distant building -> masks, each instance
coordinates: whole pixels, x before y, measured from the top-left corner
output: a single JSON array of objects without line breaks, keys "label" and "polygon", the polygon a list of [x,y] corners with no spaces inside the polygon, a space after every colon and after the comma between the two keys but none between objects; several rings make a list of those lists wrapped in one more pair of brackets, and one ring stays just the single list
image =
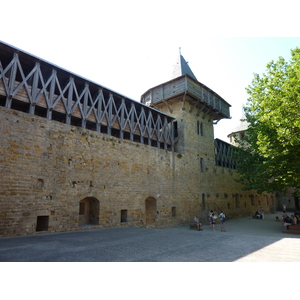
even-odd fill
[{"label": "distant building", "polygon": [[[293,194],[294,190],[293,188],[289,188],[286,194],[285,194],[278,192],[275,193],[276,199],[276,206],[274,206],[273,210],[277,210],[281,211],[285,207],[287,211],[292,211],[290,212],[299,211],[300,209],[300,203],[299,196],[294,196]],[[232,145],[236,146],[238,145],[240,140],[242,140],[247,133],[247,130],[249,126],[249,123],[245,120],[245,116],[242,116],[241,121],[238,127],[234,128],[232,131],[228,136]]]}]

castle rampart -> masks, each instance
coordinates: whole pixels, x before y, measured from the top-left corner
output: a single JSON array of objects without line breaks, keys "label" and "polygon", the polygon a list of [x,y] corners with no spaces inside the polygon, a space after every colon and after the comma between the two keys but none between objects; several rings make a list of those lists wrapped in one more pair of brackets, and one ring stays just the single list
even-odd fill
[{"label": "castle rampart", "polygon": [[[275,200],[272,195],[257,195],[255,191],[247,192],[234,180],[236,173],[232,167],[223,163],[217,165],[213,132],[213,121],[223,117],[224,111],[228,114],[226,103],[215,94],[211,94],[219,101],[207,103],[188,93],[183,93],[155,102],[155,109],[129,99],[106,89],[102,99],[96,90],[97,86],[92,83],[79,84],[83,81],[56,67],[45,64],[46,68],[33,57],[32,61],[19,58],[25,55],[7,46],[0,56],[1,65],[0,88],[0,168],[1,172],[0,191],[0,236],[8,236],[125,226],[155,227],[159,228],[190,224],[196,214],[201,215],[202,221],[206,223],[209,210],[224,211],[229,218],[252,215],[262,205],[266,212],[272,210]],[[219,110],[221,101],[227,109]],[[219,158],[226,161],[223,153]]]}]

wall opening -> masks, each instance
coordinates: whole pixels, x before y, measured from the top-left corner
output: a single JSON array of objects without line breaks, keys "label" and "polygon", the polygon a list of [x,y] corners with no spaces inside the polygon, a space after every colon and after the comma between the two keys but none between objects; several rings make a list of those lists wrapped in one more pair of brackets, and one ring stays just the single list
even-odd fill
[{"label": "wall opening", "polygon": [[79,208],[79,215],[84,215],[85,213],[85,204],[86,203],[82,202],[78,204],[80,205]]},{"label": "wall opening", "polygon": [[199,121],[197,121],[197,134],[201,136],[203,136],[203,123]]},{"label": "wall opening", "polygon": [[88,198],[85,198],[79,202],[79,215],[78,224],[79,226],[90,225],[99,225],[99,221],[100,203],[96,198],[90,197],[86,197]]},{"label": "wall opening", "polygon": [[157,217],[157,210],[156,205],[157,207],[156,199],[153,197],[148,197],[145,201],[145,209],[146,225],[155,225]]},{"label": "wall opening", "polygon": [[37,216],[37,220],[36,231],[47,231],[48,229],[49,220],[49,216]]},{"label": "wall opening", "polygon": [[203,158],[200,158],[200,172],[203,173],[204,171],[204,167]]},{"label": "wall opening", "polygon": [[176,207],[172,207],[172,217],[176,217]]},{"label": "wall opening", "polygon": [[127,222],[127,210],[121,210],[121,223],[126,222]]}]

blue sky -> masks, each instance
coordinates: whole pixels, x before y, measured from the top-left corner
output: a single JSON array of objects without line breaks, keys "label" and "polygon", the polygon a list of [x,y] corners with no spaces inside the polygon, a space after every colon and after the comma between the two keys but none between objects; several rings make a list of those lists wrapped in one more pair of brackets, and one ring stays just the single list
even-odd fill
[{"label": "blue sky", "polygon": [[102,1],[84,0],[86,1],[54,0],[44,5],[38,0],[16,0],[1,3],[1,23],[0,40],[10,44],[133,99],[139,101],[141,94],[152,87],[169,80],[179,52],[179,48],[199,81],[208,86],[232,105],[231,112],[232,119],[220,121],[215,128],[215,137],[228,141],[227,136],[239,123],[242,112],[242,105],[246,102],[247,96],[245,89],[251,82],[254,73],[263,73],[268,62],[281,56],[289,60],[291,48],[300,47],[300,37],[283,37],[297,35],[297,8],[293,6],[294,1],[285,0],[285,6],[288,10],[288,18],[284,20],[285,11],[280,2],[272,1],[272,6],[268,5],[269,1],[252,1],[250,6],[247,1],[214,1],[188,0],[156,1],[118,0]]}]

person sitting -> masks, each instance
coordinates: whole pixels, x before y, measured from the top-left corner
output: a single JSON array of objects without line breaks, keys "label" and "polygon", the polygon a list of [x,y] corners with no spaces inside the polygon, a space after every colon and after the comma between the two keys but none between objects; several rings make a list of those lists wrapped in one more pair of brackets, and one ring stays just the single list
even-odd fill
[{"label": "person sitting", "polygon": [[288,231],[288,226],[293,225],[293,221],[292,218],[290,218],[285,212],[286,217],[284,218],[283,219],[283,225],[286,231],[287,229]]},{"label": "person sitting", "polygon": [[257,212],[256,210],[255,217],[255,218],[259,219],[263,218],[262,217],[259,210]]},{"label": "person sitting", "polygon": [[197,230],[199,231],[203,231],[202,228],[202,223],[200,221],[198,216],[195,216],[194,220],[196,227],[197,225]]},{"label": "person sitting", "polygon": [[296,216],[295,215],[291,215],[292,221],[293,221],[293,225],[296,225],[298,221]]},{"label": "person sitting", "polygon": [[294,213],[295,221],[296,221],[295,224],[300,224],[300,216],[298,212],[297,211]]}]

